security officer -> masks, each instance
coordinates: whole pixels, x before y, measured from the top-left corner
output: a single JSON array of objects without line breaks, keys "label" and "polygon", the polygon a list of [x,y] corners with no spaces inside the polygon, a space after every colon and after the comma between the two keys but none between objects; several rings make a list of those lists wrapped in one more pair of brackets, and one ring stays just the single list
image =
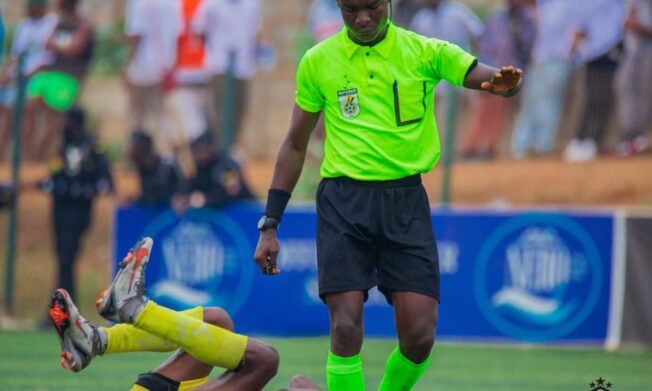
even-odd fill
[{"label": "security officer", "polygon": [[139,205],[152,206],[170,206],[182,208],[184,201],[189,192],[189,185],[178,164],[174,159],[162,157],[156,153],[152,138],[147,132],[136,130],[131,135],[128,150],[128,156],[138,172],[141,190],[140,194],[136,201]]},{"label": "security officer", "polygon": [[107,160],[103,154],[99,152],[92,137],[87,133],[84,110],[74,106],[65,113],[63,132],[63,144],[58,153],[50,161],[51,177],[41,183],[42,189],[52,194],[53,202],[53,217],[56,252],[58,263],[58,287],[65,289],[74,296],[74,266],[83,236],[90,225],[93,201],[98,195],[113,192],[114,188]]},{"label": "security officer", "polygon": [[8,207],[14,203],[15,199],[15,191],[14,187],[8,184],[4,183],[0,183],[0,209]]},{"label": "security officer", "polygon": [[515,95],[520,85],[522,71],[511,66],[496,69],[480,63],[454,44],[424,37],[393,25],[390,20],[391,3],[387,0],[337,0],[345,25],[341,32],[309,49],[297,68],[297,89],[290,129],[279,151],[265,212],[259,223],[260,236],[254,257],[264,274],[279,274],[276,263],[279,246],[276,230],[302,168],[310,135],[322,111],[326,128],[325,151],[320,173],[323,179],[317,191],[317,247],[319,294],[329,308],[332,342],[325,367],[329,391],[361,391],[365,389],[360,354],[363,337],[363,304],[371,287],[376,285],[394,307],[399,345],[388,359],[380,391],[410,390],[429,366],[438,314],[439,296],[439,267],[428,199],[420,175],[432,169],[441,153],[434,113],[434,90],[439,80],[504,96]]},{"label": "security officer", "polygon": [[194,207],[208,206],[218,208],[234,201],[243,201],[254,200],[255,196],[247,184],[239,164],[226,154],[219,152],[211,132],[205,132],[191,143],[191,150],[196,168],[196,174],[190,185],[192,192],[190,198],[190,205]]}]

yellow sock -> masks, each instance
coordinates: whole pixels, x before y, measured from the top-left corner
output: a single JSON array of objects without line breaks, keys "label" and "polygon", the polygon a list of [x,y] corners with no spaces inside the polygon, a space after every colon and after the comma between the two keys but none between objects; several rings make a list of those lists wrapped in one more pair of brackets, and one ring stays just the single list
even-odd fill
[{"label": "yellow sock", "polygon": [[[119,324],[109,328],[100,328],[107,334],[107,346],[104,354],[108,354],[128,352],[167,352],[178,349],[178,346],[171,342],[136,328],[132,325],[128,324]],[[198,320],[203,320],[203,307],[197,307],[180,313]]]},{"label": "yellow sock", "polygon": [[207,364],[227,369],[234,369],[239,365],[244,355],[247,343],[247,337],[240,335],[191,317],[187,315],[158,305],[152,301],[149,301],[134,322],[134,327],[170,342],[192,356]]}]

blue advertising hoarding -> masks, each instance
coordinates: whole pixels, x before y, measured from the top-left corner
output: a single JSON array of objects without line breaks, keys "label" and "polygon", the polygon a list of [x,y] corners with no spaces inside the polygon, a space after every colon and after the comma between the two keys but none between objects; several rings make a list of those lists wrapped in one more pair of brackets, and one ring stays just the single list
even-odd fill
[{"label": "blue advertising hoarding", "polygon": [[[614,222],[610,214],[461,210],[433,210],[433,226],[438,241],[441,275],[441,301],[437,334],[440,338],[493,339],[535,342],[603,342],[607,334]],[[315,233],[316,215],[313,207],[293,207],[286,212],[280,229],[281,251],[278,262],[281,274],[273,277],[261,275],[252,259],[258,236],[256,223],[263,210],[260,204],[233,205],[223,210],[194,209],[178,217],[173,211],[153,208],[133,207],[117,210],[115,223],[115,257],[117,262],[141,236],[152,236],[155,244],[146,276],[148,295],[161,304],[178,310],[200,305],[224,307],[233,317],[239,333],[277,335],[322,335],[328,333],[328,314],[317,293]],[[365,307],[365,328],[368,335],[394,336],[393,312],[382,295],[374,288]]]}]

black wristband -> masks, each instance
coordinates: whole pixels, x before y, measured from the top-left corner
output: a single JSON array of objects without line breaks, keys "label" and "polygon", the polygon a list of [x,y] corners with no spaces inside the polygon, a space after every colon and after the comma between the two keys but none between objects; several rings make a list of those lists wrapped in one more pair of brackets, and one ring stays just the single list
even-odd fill
[{"label": "black wristband", "polygon": [[266,205],[265,210],[265,216],[269,217],[274,218],[280,221],[290,199],[291,193],[278,189],[270,189],[268,192],[268,196]]}]

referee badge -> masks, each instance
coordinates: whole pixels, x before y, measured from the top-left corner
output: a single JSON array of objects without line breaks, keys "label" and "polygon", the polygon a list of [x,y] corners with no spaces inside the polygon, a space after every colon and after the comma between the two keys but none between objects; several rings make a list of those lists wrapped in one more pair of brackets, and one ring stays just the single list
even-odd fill
[{"label": "referee badge", "polygon": [[360,112],[358,97],[358,93],[357,88],[353,88],[355,89],[350,89],[338,91],[338,96],[341,108],[342,115],[348,119],[352,119],[358,116]]}]

